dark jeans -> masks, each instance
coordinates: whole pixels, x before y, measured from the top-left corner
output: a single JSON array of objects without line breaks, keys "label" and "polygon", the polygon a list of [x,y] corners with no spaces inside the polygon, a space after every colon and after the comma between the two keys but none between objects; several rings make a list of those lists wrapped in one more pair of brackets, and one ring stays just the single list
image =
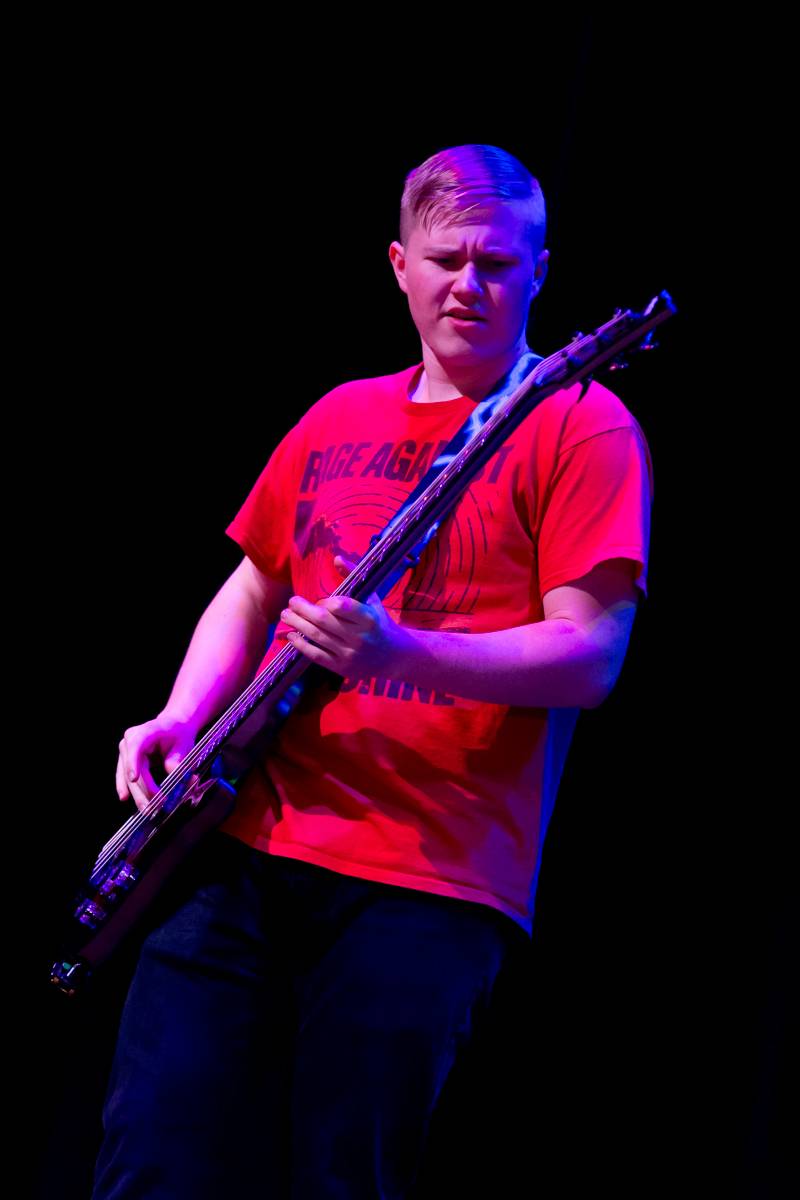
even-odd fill
[{"label": "dark jeans", "polygon": [[506,916],[484,905],[352,877],[296,860],[263,854],[222,833],[212,833],[173,883],[145,940],[123,1013],[104,1113],[105,1137],[97,1163],[94,1200],[237,1200],[241,1197],[360,1200],[407,1197],[418,1170],[433,1108],[458,1052],[484,1014],[506,952],[527,935]]}]

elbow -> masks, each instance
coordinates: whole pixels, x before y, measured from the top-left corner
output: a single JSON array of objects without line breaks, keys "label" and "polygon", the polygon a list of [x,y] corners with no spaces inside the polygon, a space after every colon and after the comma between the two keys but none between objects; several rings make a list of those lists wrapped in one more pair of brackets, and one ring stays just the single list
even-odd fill
[{"label": "elbow", "polygon": [[608,698],[615,686],[621,669],[621,662],[614,658],[604,655],[591,664],[584,677],[583,684],[583,696],[580,706],[587,709],[596,709]]},{"label": "elbow", "polygon": [[604,689],[601,691],[596,689],[588,691],[578,707],[585,709],[596,709],[602,704],[607,697],[611,689]]}]

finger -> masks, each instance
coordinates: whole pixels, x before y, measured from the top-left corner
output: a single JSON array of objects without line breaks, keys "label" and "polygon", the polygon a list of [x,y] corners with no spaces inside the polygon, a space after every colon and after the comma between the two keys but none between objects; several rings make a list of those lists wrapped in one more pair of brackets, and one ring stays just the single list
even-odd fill
[{"label": "finger", "polygon": [[139,780],[141,784],[147,792],[148,798],[152,798],[159,790],[159,785],[155,780],[151,773],[147,759],[142,765]]},{"label": "finger", "polygon": [[120,752],[124,764],[125,778],[128,784],[139,776],[139,765],[140,751],[139,747],[133,740],[128,741],[127,732],[120,743]]},{"label": "finger", "polygon": [[291,623],[294,631],[306,639],[334,653],[344,648],[346,644],[342,638],[338,637],[333,633],[299,617],[295,617]]},{"label": "finger", "polygon": [[125,757],[127,779],[132,780],[142,778],[147,786],[157,790],[158,786],[150,773],[150,766],[154,753],[159,760],[162,755],[162,748],[166,748],[175,740],[166,735],[163,729],[155,728],[143,736],[140,728],[131,735],[126,734],[120,747]]},{"label": "finger", "polygon": [[318,604],[314,604],[302,597],[298,596],[292,596],[289,601],[286,608],[282,611],[281,615],[285,620],[293,614],[301,617],[313,623],[320,623],[325,615],[325,610]]},{"label": "finger", "polygon": [[117,765],[115,783],[118,796],[121,801],[127,801],[130,797],[130,793],[127,785],[125,763],[122,754],[120,754]]},{"label": "finger", "polygon": [[349,596],[330,596],[323,602],[325,607],[336,619],[340,623],[352,624],[363,629],[368,627],[372,618],[365,605]]},{"label": "finger", "polygon": [[328,651],[316,645],[293,629],[288,635],[288,639],[296,650],[306,657],[313,661],[331,667],[334,660]]},{"label": "finger", "polygon": [[144,811],[149,808],[151,802],[151,798],[143,787],[139,779],[130,782],[129,787],[136,806],[139,811]]},{"label": "finger", "polygon": [[326,598],[322,605],[312,605],[308,602],[299,598],[293,598],[291,607],[283,611],[282,617],[286,624],[299,631],[306,637],[332,649],[342,642],[341,632],[337,625],[336,617],[329,609],[330,600]]},{"label": "finger", "polygon": [[121,774],[121,782],[127,793],[120,796],[122,800],[127,799],[128,795],[133,796],[130,784],[138,775],[138,769],[136,765],[136,752],[134,747],[128,743],[126,733],[119,743],[120,757],[118,767],[118,780]]},{"label": "finger", "polygon": [[[126,787],[140,810],[148,805],[152,796],[159,790],[149,768],[149,761],[142,751],[142,746],[132,748],[122,739],[120,761],[124,764],[122,774],[122,783]],[[141,759],[141,769],[137,769],[135,765],[137,759]]]}]

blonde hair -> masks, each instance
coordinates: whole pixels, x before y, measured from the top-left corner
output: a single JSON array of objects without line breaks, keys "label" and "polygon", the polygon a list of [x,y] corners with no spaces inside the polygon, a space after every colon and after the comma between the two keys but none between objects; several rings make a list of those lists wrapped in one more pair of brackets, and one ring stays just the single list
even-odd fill
[{"label": "blonde hair", "polygon": [[546,223],[544,197],[539,183],[517,158],[496,146],[480,144],[467,144],[442,150],[427,159],[407,175],[402,197],[400,215],[400,242],[405,245],[415,225],[419,224],[428,231],[437,222],[461,223],[469,218],[480,216],[493,201],[505,199],[527,202],[529,234],[535,258],[544,246]]}]

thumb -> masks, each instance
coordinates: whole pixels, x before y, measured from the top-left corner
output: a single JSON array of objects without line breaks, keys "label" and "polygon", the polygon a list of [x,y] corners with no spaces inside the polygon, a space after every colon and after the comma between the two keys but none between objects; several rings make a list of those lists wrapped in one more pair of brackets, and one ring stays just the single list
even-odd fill
[{"label": "thumb", "polygon": [[342,575],[347,575],[355,568],[356,563],[349,559],[341,555],[336,555],[334,558],[334,564]]},{"label": "thumb", "polygon": [[168,754],[164,760],[164,764],[168,772],[170,773],[177,768],[184,756],[183,752],[176,750],[174,750]]},{"label": "thumb", "polygon": [[[341,555],[334,556],[334,564],[343,575],[347,575],[355,568],[357,564]],[[382,600],[374,591],[367,599],[367,604],[372,605],[382,606]]]}]

